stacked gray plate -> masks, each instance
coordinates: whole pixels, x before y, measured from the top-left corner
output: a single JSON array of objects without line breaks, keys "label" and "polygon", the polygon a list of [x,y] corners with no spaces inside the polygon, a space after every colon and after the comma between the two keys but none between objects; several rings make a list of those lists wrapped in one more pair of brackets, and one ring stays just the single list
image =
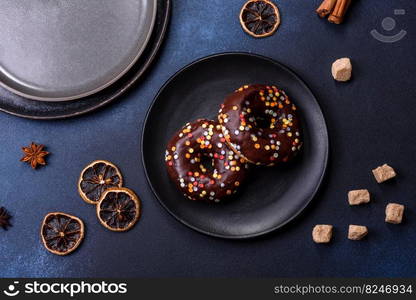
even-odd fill
[{"label": "stacked gray plate", "polygon": [[0,0],[0,85],[17,95],[33,100],[57,102],[80,99],[103,90],[121,78],[135,63],[144,51],[152,33],[157,13],[157,0],[9,0]]}]

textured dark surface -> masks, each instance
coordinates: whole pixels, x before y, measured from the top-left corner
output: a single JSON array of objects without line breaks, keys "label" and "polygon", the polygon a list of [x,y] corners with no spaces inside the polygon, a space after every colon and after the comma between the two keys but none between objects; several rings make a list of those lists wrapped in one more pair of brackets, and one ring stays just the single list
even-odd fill
[{"label": "textured dark surface", "polygon": [[[355,1],[345,24],[338,26],[319,19],[314,12],[320,1],[276,1],[281,11],[282,23],[276,34],[269,38],[256,40],[244,33],[237,22],[242,0],[188,1],[177,0],[173,3],[172,20],[162,52],[142,83],[123,99],[95,113],[72,119],[57,121],[31,121],[4,114],[0,114],[0,167],[1,206],[5,206],[13,216],[13,227],[6,231],[0,230],[0,276],[136,276],[140,277],[193,276],[249,277],[292,276],[416,276],[416,203],[416,187],[414,183],[416,137],[414,70],[416,64],[414,30],[416,22],[413,16],[416,6],[412,1]],[[307,82],[320,102],[327,121],[331,147],[329,169],[321,190],[311,204],[294,222],[263,238],[237,242],[208,237],[188,229],[169,216],[152,195],[145,178],[139,153],[140,134],[146,110],[160,86],[178,69],[196,59],[214,53],[234,50],[254,52],[275,58],[292,68]],[[117,164],[125,177],[127,186],[135,190],[142,199],[143,216],[136,226],[128,233],[112,233],[101,226],[95,216],[94,208],[84,203],[77,194],[76,184],[79,173],[86,164],[97,158],[107,159]],[[43,248],[39,236],[41,220],[49,211],[61,211],[76,215],[85,221],[86,237],[79,249],[67,257],[55,257]],[[47,145],[49,165],[36,171],[18,161],[21,156],[20,147],[33,141]],[[384,44],[372,38],[369,32],[375,28],[384,33],[380,22],[389,15],[397,20],[396,33],[402,28],[409,32],[404,39],[394,44]],[[354,66],[354,78],[350,83],[338,84],[331,78],[330,67],[334,59],[350,56]],[[330,245],[316,245],[311,240],[311,228],[318,223],[326,223],[335,225],[334,240]],[[384,208],[389,201],[406,204],[405,221],[400,225],[384,224]],[[390,164],[399,172],[396,181],[378,185],[369,170],[385,162]],[[368,188],[374,197],[372,203],[359,207],[347,206],[346,192],[354,188]],[[346,240],[348,224],[366,225],[369,229],[369,236],[361,242]],[[394,16],[392,11],[397,8],[407,9],[406,16]]]}]

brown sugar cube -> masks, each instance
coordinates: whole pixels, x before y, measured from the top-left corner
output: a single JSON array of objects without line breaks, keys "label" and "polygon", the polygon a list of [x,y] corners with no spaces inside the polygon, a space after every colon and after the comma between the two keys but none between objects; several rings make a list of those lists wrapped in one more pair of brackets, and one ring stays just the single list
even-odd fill
[{"label": "brown sugar cube", "polygon": [[348,81],[351,79],[352,71],[352,66],[351,62],[349,58],[341,58],[337,60],[332,64],[332,75],[335,80],[343,82]]},{"label": "brown sugar cube", "polygon": [[360,240],[365,237],[368,233],[368,230],[366,226],[354,225],[349,225],[348,238],[348,239],[353,240]]},{"label": "brown sugar cube", "polygon": [[381,183],[395,177],[396,175],[396,173],[393,168],[386,164],[385,164],[381,166],[380,166],[373,170],[372,171],[373,174],[375,178],[378,183]]},{"label": "brown sugar cube", "polygon": [[404,205],[402,205],[395,203],[389,203],[386,207],[386,212],[385,210],[386,215],[385,222],[391,223],[394,224],[400,224],[402,221],[404,210]]},{"label": "brown sugar cube", "polygon": [[313,229],[312,235],[314,243],[329,243],[332,237],[333,226],[331,225],[316,225]]},{"label": "brown sugar cube", "polygon": [[348,201],[350,205],[359,205],[361,204],[370,202],[370,194],[368,190],[366,189],[361,189],[359,190],[352,190],[348,192]]}]

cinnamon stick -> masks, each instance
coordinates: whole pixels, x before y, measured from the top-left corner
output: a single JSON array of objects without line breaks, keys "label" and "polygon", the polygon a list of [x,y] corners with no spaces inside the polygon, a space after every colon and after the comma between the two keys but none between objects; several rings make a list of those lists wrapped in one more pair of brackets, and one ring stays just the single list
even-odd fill
[{"label": "cinnamon stick", "polygon": [[351,0],[337,0],[335,7],[332,12],[330,16],[328,17],[328,21],[332,23],[339,24],[343,22],[344,18],[345,15],[351,3]]},{"label": "cinnamon stick", "polygon": [[334,7],[337,2],[337,0],[324,0],[321,4],[316,11],[318,15],[322,18],[323,18],[331,13],[334,8]]}]

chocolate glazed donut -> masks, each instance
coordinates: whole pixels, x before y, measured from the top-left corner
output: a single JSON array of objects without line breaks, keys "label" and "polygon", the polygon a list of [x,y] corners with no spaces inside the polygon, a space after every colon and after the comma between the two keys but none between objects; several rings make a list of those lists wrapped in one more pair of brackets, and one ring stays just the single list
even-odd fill
[{"label": "chocolate glazed donut", "polygon": [[296,106],[289,99],[285,92],[274,86],[262,85],[245,85],[229,95],[221,106],[218,117],[219,122],[222,126],[225,139],[231,148],[241,157],[254,164],[272,166],[280,162],[286,162],[292,159],[300,149],[302,144],[301,137],[300,122],[296,112]]},{"label": "chocolate glazed donut", "polygon": [[199,119],[191,123],[187,123],[180,131],[176,133],[168,143],[165,155],[165,160],[169,177],[178,187],[189,200],[203,200],[213,202],[220,202],[222,199],[235,193],[247,174],[247,165],[245,160],[241,158],[228,148],[220,126],[217,122],[204,119]]}]

